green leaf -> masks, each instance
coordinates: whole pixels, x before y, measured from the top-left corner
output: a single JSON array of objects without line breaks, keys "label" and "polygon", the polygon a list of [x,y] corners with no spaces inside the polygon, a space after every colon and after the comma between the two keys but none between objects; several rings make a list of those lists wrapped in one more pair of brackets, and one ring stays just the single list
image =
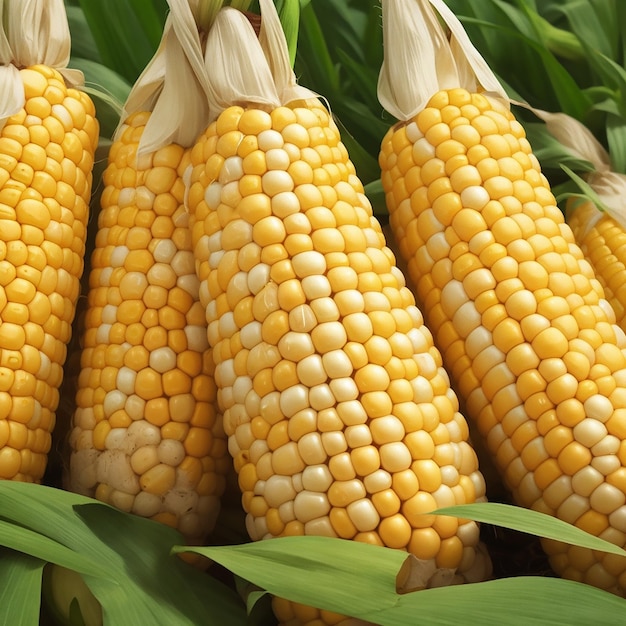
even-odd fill
[{"label": "green leaf", "polygon": [[300,0],[276,0],[276,6],[288,46],[291,67],[294,66],[297,49],[299,28],[300,8]]},{"label": "green leaf", "polygon": [[613,170],[622,173],[626,173],[626,120],[623,116],[612,114],[608,114],[607,119],[606,128],[609,153]]},{"label": "green leaf", "polygon": [[417,615],[420,623],[431,625],[465,624],[487,626],[518,626],[536,625],[587,626],[597,622],[599,614],[603,625],[622,624],[626,604],[625,600],[587,585],[553,578],[533,577],[512,578],[398,594],[395,589],[397,573],[407,557],[405,552],[352,541],[323,537],[284,537],[240,546],[188,548],[211,558],[272,593],[290,600],[370,621],[383,626],[415,626]]},{"label": "green leaf", "polygon": [[0,520],[0,545],[31,555],[45,562],[54,562],[84,574],[95,576],[106,576],[108,572],[106,568],[101,566],[98,562],[80,554],[54,540],[28,529]]},{"label": "green leaf", "polygon": [[611,594],[583,584],[554,578],[540,577],[517,577],[413,592],[399,597],[395,607],[382,611],[377,617],[378,622],[384,626],[415,626],[416,615],[420,616],[420,623],[443,626],[455,624],[465,624],[475,626],[557,626],[587,626],[601,622],[603,626],[618,626],[623,623],[626,601]]},{"label": "green leaf", "polygon": [[[376,94],[379,68],[369,66],[357,61],[347,53],[341,49],[337,49],[336,54],[354,88],[354,93],[359,99],[361,106],[366,107],[369,114],[367,117],[375,126],[382,125],[380,114],[382,107],[379,103]],[[374,116],[374,112],[379,112],[378,116]]]},{"label": "green leaf", "polygon": [[130,91],[131,87],[130,83],[114,71],[102,64],[83,58],[71,58],[71,66],[82,71],[85,77],[85,84],[83,89],[93,100],[96,110],[96,114],[100,127],[100,133],[101,137],[111,138],[118,125],[123,106]]},{"label": "green leaf", "polygon": [[238,576],[235,576],[235,584],[238,595],[244,599],[248,616],[247,622],[247,626],[265,626],[275,621],[271,604],[273,598],[265,591]]},{"label": "green leaf", "polygon": [[606,206],[602,201],[599,195],[595,191],[592,186],[565,165],[562,165],[562,168],[568,175],[582,192],[581,194],[565,193],[561,197],[557,198],[559,202],[570,196],[588,200],[592,202],[599,211],[606,211],[608,210]]},{"label": "green leaf", "polygon": [[[312,79],[304,82],[305,86],[321,91],[321,95],[326,95],[339,89],[339,77],[328,46],[320,23],[315,12],[313,3],[309,3],[301,9],[300,33],[296,58],[296,69],[300,60]],[[297,71],[298,75],[302,71]]]},{"label": "green leaf", "polygon": [[562,165],[566,165],[573,170],[580,172],[590,172],[594,170],[593,164],[586,160],[576,157],[557,140],[546,128],[545,124],[541,122],[526,122],[524,125],[527,137],[532,147],[533,152],[541,164],[542,169],[560,170]]},{"label": "green leaf", "polygon": [[71,36],[71,50],[73,56],[85,58],[95,62],[101,62],[101,58],[92,34],[83,11],[79,6],[67,6],[66,10]]},{"label": "green leaf", "polygon": [[[103,561],[107,561],[114,572],[124,571],[124,584],[106,579],[85,580],[103,606],[105,617],[110,618],[112,624],[135,624],[146,623],[146,616],[151,614],[152,623],[194,625],[199,623],[221,625],[227,623],[238,623],[243,617],[243,610],[235,594],[226,587],[208,579],[198,578],[196,569],[181,560],[170,556],[171,547],[183,540],[178,532],[161,524],[123,513],[100,503],[89,503],[75,507],[76,512],[93,534],[90,543],[99,546]],[[103,553],[102,546],[107,548]]]},{"label": "green leaf", "polygon": [[[560,110],[578,119],[582,119],[590,104],[586,95],[580,88],[572,77],[551,52],[539,42],[514,30],[478,20],[466,20],[486,28],[497,29],[499,35],[507,39],[509,48],[515,50],[515,54],[519,56],[523,50],[536,52],[537,58],[533,61],[527,61],[527,67],[533,66],[533,77],[526,80],[526,84],[520,85],[518,81],[512,84],[532,106],[554,110]],[[536,94],[542,94],[545,90],[548,84],[558,104],[552,104],[546,107],[544,103],[538,102]],[[511,39],[522,42],[526,47],[511,46]],[[509,72],[502,72],[507,78],[511,77]],[[541,77],[544,71],[545,75]]]},{"label": "green leaf", "polygon": [[345,145],[351,160],[355,166],[356,172],[360,180],[366,183],[380,176],[380,170],[377,159],[359,143],[349,131],[343,123],[339,115],[335,115],[334,118],[340,131],[342,143]]},{"label": "green leaf", "polygon": [[69,626],[100,626],[102,622],[102,606],[89,590],[81,576],[76,572],[51,563],[45,566],[43,573],[43,583],[42,587],[44,603],[47,610],[54,618],[56,622],[64,624],[69,622]]},{"label": "green leaf", "polygon": [[388,216],[388,212],[386,204],[385,192],[382,186],[382,182],[380,178],[378,178],[368,183],[364,188],[365,193],[372,205],[374,214],[378,216]]},{"label": "green leaf", "polygon": [[[245,610],[236,593],[215,578],[208,576],[171,554],[172,547],[182,542],[182,536],[173,529],[161,524],[119,511],[93,499],[45,486],[0,480],[0,509],[4,521],[0,525],[0,545],[17,546],[21,551],[84,573],[84,581],[103,607],[105,619],[116,626],[134,626],[138,624],[206,626],[238,625],[245,623]],[[0,603],[0,623],[15,623],[4,619],[3,607]]]},{"label": "green leaf", "polygon": [[561,11],[568,21],[571,30],[585,47],[592,49],[610,58],[616,58],[620,28],[620,24],[617,20],[616,8],[614,2],[587,0],[568,1],[556,6],[556,10]]},{"label": "green leaf", "polygon": [[6,625],[33,626],[39,623],[42,569],[45,563],[39,559],[7,549],[0,549],[0,609],[1,623]]},{"label": "green leaf", "polygon": [[626,551],[615,545],[592,535],[574,526],[556,518],[539,512],[515,506],[492,502],[485,502],[441,508],[435,512],[441,515],[451,515],[480,522],[494,524],[515,530],[588,548],[595,550],[599,550],[626,557]]},{"label": "green leaf", "polygon": [[126,78],[130,83],[134,82],[155,52],[161,39],[167,6],[166,0],[108,0],[104,2],[89,0],[79,0],[102,60],[107,66]]},{"label": "green leaf", "polygon": [[71,67],[81,70],[84,75],[86,84],[101,92],[104,96],[108,96],[111,100],[119,109],[124,104],[132,85],[118,73],[101,63],[86,58],[72,57],[71,62]]},{"label": "green leaf", "polygon": [[359,618],[368,619],[382,608],[391,606],[396,602],[395,577],[406,557],[406,553],[351,541],[312,536],[308,537],[286,537],[236,546],[175,548],[175,552],[189,550],[207,556],[234,572],[275,595],[283,595],[295,601],[341,612],[353,597],[359,598]]}]

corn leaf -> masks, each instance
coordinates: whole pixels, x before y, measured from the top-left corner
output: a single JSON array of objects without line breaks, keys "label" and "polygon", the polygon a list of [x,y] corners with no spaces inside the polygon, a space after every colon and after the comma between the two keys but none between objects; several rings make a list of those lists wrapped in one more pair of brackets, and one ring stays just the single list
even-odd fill
[{"label": "corn leaf", "polygon": [[480,503],[461,505],[438,509],[436,513],[442,515],[450,515],[486,523],[494,524],[515,530],[588,548],[607,552],[621,556],[626,556],[626,551],[615,545],[592,535],[561,520],[536,511],[529,510],[514,506],[493,502]]},{"label": "corn leaf", "polygon": [[274,0],[288,46],[290,62],[292,68],[294,66],[297,49],[300,12],[300,4],[299,0]]},{"label": "corn leaf", "polygon": [[80,4],[103,62],[108,67],[119,73],[129,81],[134,82],[154,53],[161,38],[167,6],[166,0],[109,0],[105,1],[80,0]]},{"label": "corn leaf", "polygon": [[296,72],[299,77],[304,69],[307,77],[302,83],[306,86],[317,91],[322,95],[329,96],[330,92],[334,92],[340,87],[338,71],[332,57],[319,20],[315,12],[313,2],[302,7],[298,49],[295,61]]},{"label": "corn leaf", "polygon": [[609,114],[607,117],[607,124],[606,128],[609,154],[610,154],[613,170],[617,172],[626,173],[626,118],[619,115]]},{"label": "corn leaf", "polygon": [[382,185],[382,180],[379,178],[368,183],[364,188],[365,193],[370,201],[372,205],[374,213],[379,216],[386,215],[387,213],[385,194]]},{"label": "corn leaf", "polygon": [[[383,127],[383,123],[380,117],[382,114],[382,108],[376,95],[376,87],[378,79],[379,67],[373,67],[369,65],[364,61],[360,62],[339,47],[336,51],[337,56],[354,88],[354,92],[360,103],[366,108],[369,113],[368,117],[370,122],[376,122],[375,126]],[[378,118],[374,117],[371,112],[380,112]]]},{"label": "corn leaf", "polygon": [[543,170],[552,170],[551,175],[557,174],[562,165],[566,165],[576,172],[589,172],[594,169],[592,164],[588,161],[576,157],[569,151],[552,135],[546,131],[545,124],[538,122],[526,122],[524,125],[527,137],[532,147],[533,152],[540,162]]},{"label": "corn leaf", "polygon": [[[0,545],[17,549],[24,554],[74,569],[84,574],[83,579],[101,604],[107,622],[116,626],[134,626],[138,624],[171,625],[236,625],[245,623],[245,609],[233,590],[170,554],[172,548],[183,541],[181,535],[169,527],[118,511],[92,499],[49,487],[0,480],[0,509],[3,521],[0,525]],[[0,624],[20,623],[7,618],[4,605],[0,602]]]},{"label": "corn leaf", "polygon": [[[512,83],[518,92],[533,106],[550,110],[557,110],[562,111],[578,119],[582,119],[590,104],[586,95],[576,83],[572,77],[551,52],[535,39],[525,36],[516,30],[504,27],[480,20],[465,18],[464,23],[474,24],[487,29],[497,29],[498,35],[506,39],[508,48],[515,51],[515,56],[521,57],[523,51],[536,53],[535,63],[538,69],[534,72],[532,77],[520,84],[519,80]],[[494,71],[499,72],[510,79],[512,74],[506,68],[502,68],[497,64],[493,64]],[[546,88],[549,84],[551,93],[548,101]],[[511,39],[523,46],[511,45]],[[537,98],[537,94],[543,94],[540,102]],[[554,101],[551,97],[554,93]],[[544,72],[544,76],[539,78]]]},{"label": "corn leaf", "polygon": [[319,0],[302,7],[299,39],[295,67],[299,82],[327,98],[335,118],[341,120],[342,136],[361,179],[366,184],[380,175],[377,156],[381,140],[389,125],[382,117],[382,108],[375,93],[382,56],[382,31],[380,21],[380,7],[375,3],[341,2],[334,0]]},{"label": "corn leaf", "polygon": [[41,583],[42,572],[45,562],[39,559],[4,548],[0,550],[0,612],[3,624],[25,626],[39,624],[40,609]]},{"label": "corn leaf", "polygon": [[622,624],[626,601],[586,585],[552,578],[530,577],[510,578],[481,583],[425,590],[403,594],[396,593],[396,576],[406,557],[405,552],[355,542],[322,537],[285,537],[240,546],[192,548],[194,552],[204,554],[264,588],[274,595],[367,620],[383,626],[415,626],[417,614],[420,623],[436,625],[463,624],[492,626],[511,625],[541,625],[586,626],[602,615],[602,624]]},{"label": "corn leaf", "polygon": [[618,22],[617,9],[614,2],[603,0],[599,2],[595,0],[575,0],[554,5],[554,10],[560,12],[565,16],[572,31],[585,46],[611,58],[616,58],[619,52],[620,22]]},{"label": "corn leaf", "polygon": [[79,6],[67,6],[66,9],[72,40],[71,52],[74,57],[80,57],[97,62],[102,62],[99,52],[83,11]]},{"label": "corn leaf", "polygon": [[460,19],[473,43],[483,56],[494,72],[510,79],[518,76],[522,68],[533,67],[533,72],[524,72],[524,81],[518,81],[530,92],[544,93],[544,97],[556,98],[555,94],[546,80],[546,73],[533,50],[523,45],[511,46],[510,36],[531,38],[536,37],[532,24],[524,14],[510,4],[493,1],[472,2],[468,0],[448,0],[447,3]]},{"label": "corn leaf", "polygon": [[406,557],[406,553],[361,543],[324,537],[285,537],[271,540],[226,547],[195,547],[189,549],[212,559],[239,575],[275,595],[282,595],[292,600],[340,612],[355,598],[359,599],[359,613],[350,613],[363,619],[369,619],[381,609],[391,607],[396,601],[395,578]]},{"label": "corn leaf", "polygon": [[618,93],[625,93],[626,87],[626,70],[615,61],[608,57],[599,53],[591,47],[585,46],[588,59],[591,67],[596,70],[600,80],[604,86],[612,89],[616,92],[615,97],[617,101]]},{"label": "corn leaf", "polygon": [[107,568],[102,566],[96,561],[78,553],[60,543],[37,532],[0,520],[0,545],[32,556],[45,562],[54,562],[65,567],[70,568],[82,574],[94,576],[106,576],[108,572]]},{"label": "corn leaf", "polygon": [[85,58],[77,58],[73,57],[70,63],[71,67],[81,70],[85,77],[84,91],[88,93],[94,102],[97,118],[100,125],[100,133],[101,137],[111,138],[118,124],[123,105],[131,87],[130,83],[114,71],[102,64]]}]

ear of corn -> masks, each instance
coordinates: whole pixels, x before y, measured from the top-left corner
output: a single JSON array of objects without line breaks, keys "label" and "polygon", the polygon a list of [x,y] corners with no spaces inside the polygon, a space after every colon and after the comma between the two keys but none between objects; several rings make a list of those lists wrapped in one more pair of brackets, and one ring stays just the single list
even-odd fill
[{"label": "ear of corn", "polygon": [[[213,378],[214,365],[208,349],[204,311],[200,303],[187,213],[183,205],[184,189],[182,175],[190,156],[183,145],[160,133],[165,127],[163,112],[171,119],[168,94],[186,93],[193,103],[193,84],[182,81],[186,68],[177,62],[180,43],[176,31],[185,24],[177,10],[172,12],[164,33],[164,44],[135,86],[126,104],[127,114],[111,148],[104,181],[95,247],[91,260],[88,301],[82,341],[81,367],[70,444],[72,449],[68,481],[69,489],[98,498],[119,508],[176,527],[190,543],[201,543],[214,527],[230,462],[220,416],[216,411],[216,390]],[[148,81],[164,64],[165,70],[159,81]],[[152,106],[146,106],[152,95],[152,90],[158,94]],[[154,133],[146,139],[150,125]],[[204,102],[203,93],[195,100]]]},{"label": "ear of corn", "polygon": [[[290,84],[291,100],[281,101],[285,81],[276,80],[273,96],[266,80],[257,80],[260,93],[250,92],[244,103],[218,108],[211,124],[192,149],[187,196],[202,304],[205,308],[218,392],[217,397],[239,481],[249,535],[253,540],[292,535],[322,535],[404,549],[426,562],[433,580],[444,570],[457,582],[489,576],[489,558],[480,550],[478,525],[470,521],[428,514],[440,506],[484,500],[485,487],[458,403],[429,332],[375,218],[331,115],[310,93]],[[236,48],[243,64],[273,78],[253,30],[241,13],[227,7],[220,12],[208,37],[206,55],[211,67],[221,59],[217,43],[227,41],[229,60]],[[281,624],[343,623],[342,617],[275,598],[274,607]],[[264,25],[271,25],[273,4],[261,2]],[[223,67],[228,90],[243,88]],[[215,71],[209,75],[215,93],[223,93]],[[236,43],[223,33],[237,33]]]},{"label": "ear of corn", "polygon": [[[86,94],[67,84],[64,76],[69,50],[69,32],[62,2],[35,3],[30,9],[42,14],[41,24],[25,18],[22,6],[5,2],[3,19],[9,24],[9,30],[0,36],[2,102],[0,142],[0,478],[39,482],[44,475],[59,398],[59,392],[83,266],[94,153],[98,138],[98,127],[93,104]],[[37,46],[38,38],[46,36],[35,29],[43,24],[55,24],[55,39],[47,49]]]},{"label": "ear of corn", "polygon": [[[466,89],[457,75],[457,87],[435,91],[418,114],[403,116],[382,141],[380,164],[392,226],[414,282],[428,322],[469,418],[474,420],[517,503],[550,514],[621,546],[626,545],[626,375],[625,338],[590,266],[566,224],[521,127],[502,100]],[[555,571],[567,578],[586,582],[622,595],[626,589],[626,569],[623,559],[551,541],[543,542]],[[383,19],[396,10],[396,30],[386,33],[387,53],[406,36],[402,25],[411,21],[400,11],[432,11],[428,2],[383,2]],[[460,26],[441,5],[440,14],[457,30]],[[438,41],[445,41],[444,31],[434,31]],[[399,57],[389,56],[384,63],[393,64]]]}]

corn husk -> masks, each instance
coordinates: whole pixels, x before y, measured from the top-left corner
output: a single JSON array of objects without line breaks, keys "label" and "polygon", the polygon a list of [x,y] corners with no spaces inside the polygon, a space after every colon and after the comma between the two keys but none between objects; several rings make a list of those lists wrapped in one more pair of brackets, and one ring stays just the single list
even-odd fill
[{"label": "corn husk", "polygon": [[140,141],[138,153],[142,157],[172,142],[189,148],[206,125],[208,117],[207,84],[204,66],[202,48],[194,14],[198,0],[168,0],[170,11],[167,17],[159,47],[150,61],[133,86],[125,103],[118,128],[113,136],[117,136],[126,118],[137,111],[151,111],[151,116]]},{"label": "corn husk", "polygon": [[258,37],[248,18],[240,11],[228,6],[221,8],[207,36],[205,57],[209,86],[208,100],[211,120],[216,119],[222,111],[233,105],[252,105],[270,110],[298,99],[316,98],[317,94],[298,84],[290,64],[288,47],[276,8],[272,0],[260,0],[261,28]]},{"label": "corn husk", "polygon": [[0,30],[0,128],[4,126],[7,119],[22,109],[25,103],[25,95],[19,69],[40,64],[46,65],[59,71],[68,86],[81,86],[85,80],[81,71],[67,68],[70,56],[71,42],[70,32],[63,0],[0,0],[0,16],[3,26]]},{"label": "corn husk", "polygon": [[484,91],[485,95],[501,100],[508,106],[509,102],[506,92],[483,58],[471,42],[462,25],[443,0],[382,0],[384,55],[378,83],[378,98],[383,107],[398,120],[407,121],[421,111],[432,96],[440,90],[462,87],[471,92]]}]

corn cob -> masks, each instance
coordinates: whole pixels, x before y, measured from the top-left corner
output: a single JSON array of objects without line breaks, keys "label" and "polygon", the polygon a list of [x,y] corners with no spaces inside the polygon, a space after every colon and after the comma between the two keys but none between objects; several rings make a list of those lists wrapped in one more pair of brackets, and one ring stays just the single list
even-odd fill
[{"label": "corn cob", "polygon": [[[187,107],[193,95],[176,81],[186,69],[176,62],[174,75],[167,72],[170,57],[177,59],[179,7],[175,6],[164,32],[164,43],[128,98],[124,122],[117,132],[104,175],[97,236],[92,256],[75,414],[70,439],[71,453],[68,486],[71,490],[91,496],[129,512],[161,522],[178,529],[189,543],[201,543],[212,530],[219,511],[227,470],[232,466],[220,417],[216,411],[216,389],[213,377],[214,366],[208,348],[205,314],[198,298],[199,282],[196,275],[187,213],[183,204],[184,184],[181,177],[190,157],[177,136],[173,141],[156,138],[147,129],[159,131],[164,127],[162,112],[172,119],[167,94],[187,92]],[[166,71],[154,88],[159,94],[151,112],[145,109],[144,81],[160,65],[159,54],[165,54]],[[188,13],[196,36],[195,23]]]},{"label": "corn cob", "polygon": [[[588,262],[575,242],[520,125],[501,99],[476,92],[472,86],[437,90],[415,114],[406,115],[399,106],[393,113],[400,121],[390,129],[382,143],[380,162],[391,224],[417,290],[418,298],[469,419],[474,420],[517,503],[553,515],[622,547],[626,542],[626,339]],[[626,589],[626,567],[622,558],[550,541],[543,542],[554,570],[566,578],[586,582],[622,595]],[[395,61],[389,50],[397,43],[406,45],[408,17],[422,11],[438,44],[436,61],[447,68],[468,62],[462,57],[447,63],[451,51],[428,2],[382,2],[387,56],[380,85],[394,86],[391,67]],[[456,47],[464,45],[469,59],[476,53],[445,4],[432,2],[453,32]],[[383,90],[381,100],[391,103],[390,90]],[[397,78],[409,83],[406,72],[398,71]],[[412,71],[428,71],[423,63]],[[446,74],[447,86],[454,78]]]},{"label": "corn cob", "polygon": [[86,94],[67,84],[64,77],[69,50],[69,32],[62,2],[36,3],[34,10],[42,14],[42,23],[53,23],[61,45],[57,55],[53,43],[47,51],[37,45],[44,33],[34,32],[31,20],[23,21],[15,17],[23,8],[15,3],[5,3],[3,21],[10,26],[1,35],[3,110],[0,137],[0,478],[39,482],[44,475],[59,398],[59,390],[82,275],[94,155],[99,133],[93,104]]},{"label": "corn cob", "polygon": [[[471,521],[426,515],[438,507],[484,499],[485,485],[468,438],[468,429],[426,326],[382,233],[331,115],[307,90],[303,98],[284,103],[267,89],[260,94],[251,93],[242,104],[223,107],[192,150],[187,197],[202,305],[206,308],[209,344],[213,352],[218,401],[242,493],[248,533],[253,540],[292,535],[325,535],[407,550],[439,570],[457,571],[456,582],[487,577],[490,563],[478,546],[478,526]],[[207,38],[206,59],[222,58],[213,46],[223,27],[237,33],[243,66],[260,66],[257,86],[268,86],[275,80],[263,60],[263,52],[247,20],[235,9],[223,8]],[[283,624],[352,623],[337,615],[275,599],[274,609]],[[262,29],[269,19],[272,3],[262,3]]]}]

